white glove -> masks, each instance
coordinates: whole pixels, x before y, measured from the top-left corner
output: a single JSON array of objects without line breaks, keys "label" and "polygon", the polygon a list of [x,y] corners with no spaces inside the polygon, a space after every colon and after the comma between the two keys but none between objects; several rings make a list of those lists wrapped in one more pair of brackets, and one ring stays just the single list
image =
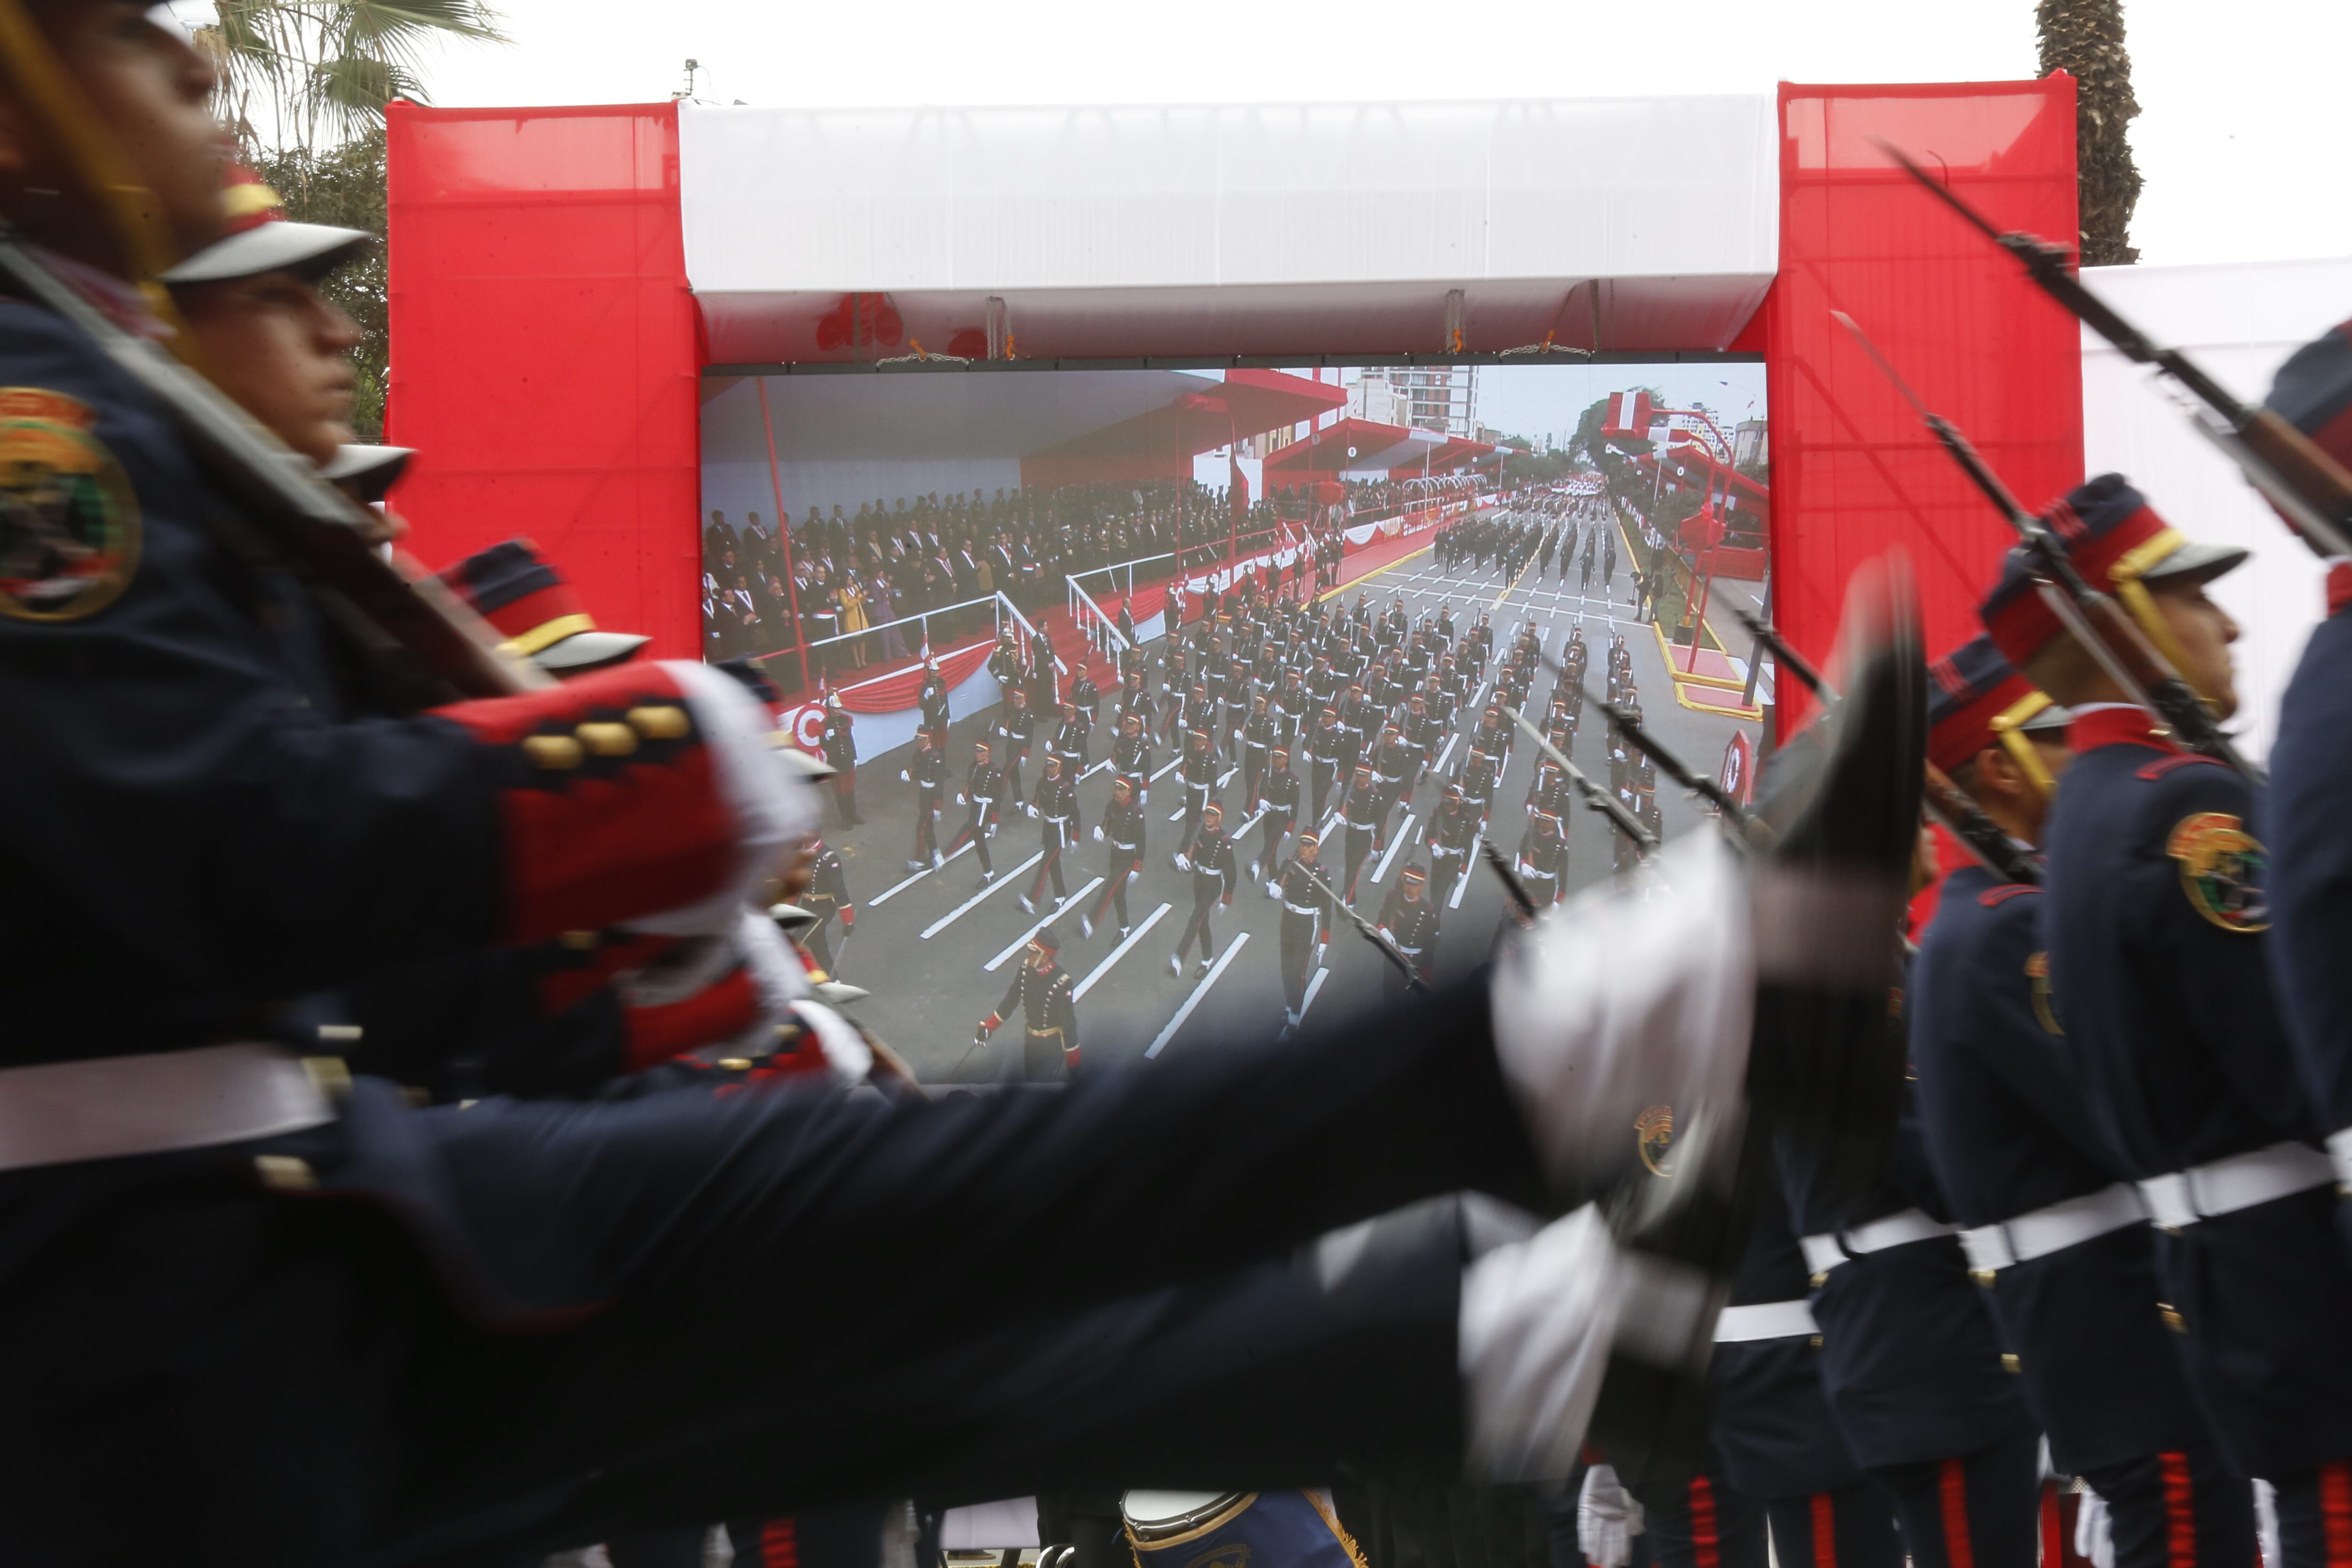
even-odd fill
[{"label": "white glove", "polygon": [[2110,1511],[2105,1499],[2086,1486],[2081,1494],[2074,1535],[2074,1551],[2096,1568],[2116,1568],[2116,1556]]},{"label": "white glove", "polygon": [[1100,842],[1104,837],[1103,828],[1098,824],[1091,831],[1091,835],[1094,841]]},{"label": "white glove", "polygon": [[629,929],[659,935],[719,936],[732,933],[752,893],[773,875],[785,846],[814,830],[821,823],[821,801],[808,781],[780,760],[772,743],[773,722],[766,708],[729,674],[699,662],[664,661],[660,668],[677,682],[710,758],[718,794],[732,816],[736,831],[736,854],[725,884],[692,905],[628,922]]},{"label": "white glove", "polygon": [[911,782],[911,775],[908,770],[901,769],[899,775],[903,782]]},{"label": "white glove", "polygon": [[1265,884],[1268,898],[1279,898],[1279,886],[1277,881],[1269,880]]},{"label": "white glove", "polygon": [[1492,985],[1495,1041],[1501,1065],[1528,1117],[1537,1148],[1555,1178],[1573,1184],[1606,1152],[1621,1152],[1626,1130],[1650,1106],[1672,1105],[1679,1124],[1738,1107],[1749,1039],[1756,965],[1748,888],[1730,849],[1712,834],[1693,834],[1669,847],[1659,858],[1667,891],[1650,903],[1630,902],[1599,888],[1563,906],[1498,965]]},{"label": "white glove", "polygon": [[1572,1473],[1613,1349],[1647,1359],[1670,1359],[1693,1340],[1713,1300],[1703,1275],[1617,1247],[1597,1209],[1588,1205],[1523,1240],[1496,1247],[1467,1265],[1461,1284],[1457,1348],[1468,1423],[1467,1477],[1475,1483],[1507,1483],[1562,1479]]},{"label": "white glove", "polygon": [[957,804],[961,805],[968,804],[967,795],[962,792],[958,792],[955,799]]},{"label": "white glove", "polygon": [[1024,808],[1029,817],[1034,819],[1039,816],[1038,808],[1033,804],[1024,804]]}]

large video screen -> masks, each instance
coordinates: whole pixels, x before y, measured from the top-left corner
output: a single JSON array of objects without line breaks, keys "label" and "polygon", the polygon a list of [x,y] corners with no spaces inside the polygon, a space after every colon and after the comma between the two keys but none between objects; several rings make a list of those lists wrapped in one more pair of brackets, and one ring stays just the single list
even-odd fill
[{"label": "large video screen", "polygon": [[[931,1082],[1059,1079],[1066,1066],[1213,1048],[1402,991],[1394,956],[1439,983],[1483,961],[1517,905],[1490,848],[1539,908],[1596,883],[1643,896],[1640,845],[1593,797],[1616,803],[1630,826],[1668,840],[1703,819],[1603,701],[1695,769],[1746,788],[1772,690],[1731,610],[1765,605],[1771,488],[1762,365],[1473,364],[1207,370],[992,369],[741,378],[705,389],[702,616],[707,658],[750,660],[781,691],[780,721],[801,746],[836,762],[810,948],[824,969],[872,993],[855,1011]],[[1568,758],[1585,782],[1569,780],[1527,725]],[[1391,954],[1360,933],[1351,913],[1386,934]]]}]

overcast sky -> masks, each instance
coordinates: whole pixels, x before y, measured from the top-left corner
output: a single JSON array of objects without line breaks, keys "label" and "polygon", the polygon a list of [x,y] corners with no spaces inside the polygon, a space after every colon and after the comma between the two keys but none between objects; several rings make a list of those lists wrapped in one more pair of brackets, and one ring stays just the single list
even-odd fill
[{"label": "overcast sky", "polygon": [[[427,85],[439,104],[485,106],[660,100],[684,85],[683,59],[702,61],[697,95],[721,102],[812,107],[1405,100],[1769,92],[1775,81],[1999,80],[2034,75],[2033,0],[1678,0],[1673,6],[1573,0],[1493,0],[1462,6],[1396,0],[1192,0],[1181,9],[1089,0],[887,0],[883,3],[777,5],[771,0],[499,0],[516,47],[449,48],[429,68]],[[2352,4],[2345,0],[2136,0],[2126,8],[2141,114],[2131,133],[2145,181],[2133,237],[2152,263],[2352,254],[2352,205],[2342,193],[2342,62],[2352,56]]]}]

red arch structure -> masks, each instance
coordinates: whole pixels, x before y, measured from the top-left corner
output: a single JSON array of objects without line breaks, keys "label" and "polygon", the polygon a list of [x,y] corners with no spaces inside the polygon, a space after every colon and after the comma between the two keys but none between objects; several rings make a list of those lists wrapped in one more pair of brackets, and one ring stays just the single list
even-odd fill
[{"label": "red arch structure", "polygon": [[[1875,138],[1909,148],[2000,225],[2060,237],[2076,233],[2074,84],[2064,76],[2017,83],[1780,87],[1775,114],[1779,259],[1761,303],[1697,279],[1466,279],[1284,290],[1243,288],[1083,300],[1085,353],[1101,359],[1172,353],[1393,354],[1395,321],[1428,319],[1430,340],[1475,355],[1545,342],[1632,355],[1727,352],[1765,358],[1773,447],[1771,561],[1778,619],[1801,649],[1825,654],[1848,574],[1865,557],[1899,547],[1916,563],[1934,644],[1962,638],[2007,535],[1829,314],[1851,312],[1938,409],[1960,424],[2029,504],[2056,495],[2083,477],[2078,331],[1998,253],[1888,164]],[[648,631],[667,656],[696,650],[699,406],[714,389],[712,300],[689,288],[677,105],[491,110],[394,105],[390,112],[391,438],[422,452],[397,497],[423,558],[438,563],[517,532],[533,535],[562,562],[599,618]],[[879,277],[836,301],[829,342],[777,319],[747,333],[807,360],[871,358],[884,323],[907,344],[971,350],[986,334],[961,303],[884,298]],[[729,304],[728,343],[747,338],[740,304]],[[1707,309],[1677,312],[1677,299],[1706,288]],[[1305,395],[1275,380],[1265,396]]]}]

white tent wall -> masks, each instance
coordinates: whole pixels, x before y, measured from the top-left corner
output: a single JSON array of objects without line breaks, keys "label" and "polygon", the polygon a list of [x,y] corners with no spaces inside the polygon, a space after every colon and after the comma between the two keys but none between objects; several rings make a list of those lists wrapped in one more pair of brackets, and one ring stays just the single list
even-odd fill
[{"label": "white tent wall", "polygon": [[1097,288],[1770,272],[1777,256],[1775,148],[1769,97],[1742,96],[1464,103],[800,110],[683,105],[681,176],[688,275],[697,291]]},{"label": "white tent wall", "polygon": [[[1024,355],[1439,352],[1446,289],[1465,289],[1466,346],[1498,350],[1537,341],[1557,323],[1562,342],[1591,342],[1590,301],[1563,320],[1571,287],[1602,279],[1603,346],[1726,347],[1760,300],[1777,261],[1777,153],[1770,97],[1744,96],[1451,103],[806,110],[685,104],[681,109],[681,188],[688,276],[704,310],[715,363],[817,357],[802,324],[843,291],[890,292],[915,338],[975,323],[987,296],[1006,297]],[[1320,312],[1321,351],[1303,343],[1297,318]],[[1203,318],[1220,322],[1221,347],[1185,334]]]},{"label": "white tent wall", "polygon": [[[2085,330],[2084,354],[2085,473],[2124,472],[2168,521],[2199,540],[2242,544],[2255,552],[2249,563],[2215,584],[2212,593],[2244,632],[2236,648],[2241,710],[2235,727],[2252,756],[2265,756],[2274,734],[2279,699],[2325,604],[2321,565],[2224,458],[2189,427],[2172,390]],[[2191,266],[2088,268],[2084,276],[2092,288],[2158,341],[2181,348],[2234,394],[2252,404],[2262,401],[2279,365],[2297,348],[2352,313],[2352,258]]]}]

